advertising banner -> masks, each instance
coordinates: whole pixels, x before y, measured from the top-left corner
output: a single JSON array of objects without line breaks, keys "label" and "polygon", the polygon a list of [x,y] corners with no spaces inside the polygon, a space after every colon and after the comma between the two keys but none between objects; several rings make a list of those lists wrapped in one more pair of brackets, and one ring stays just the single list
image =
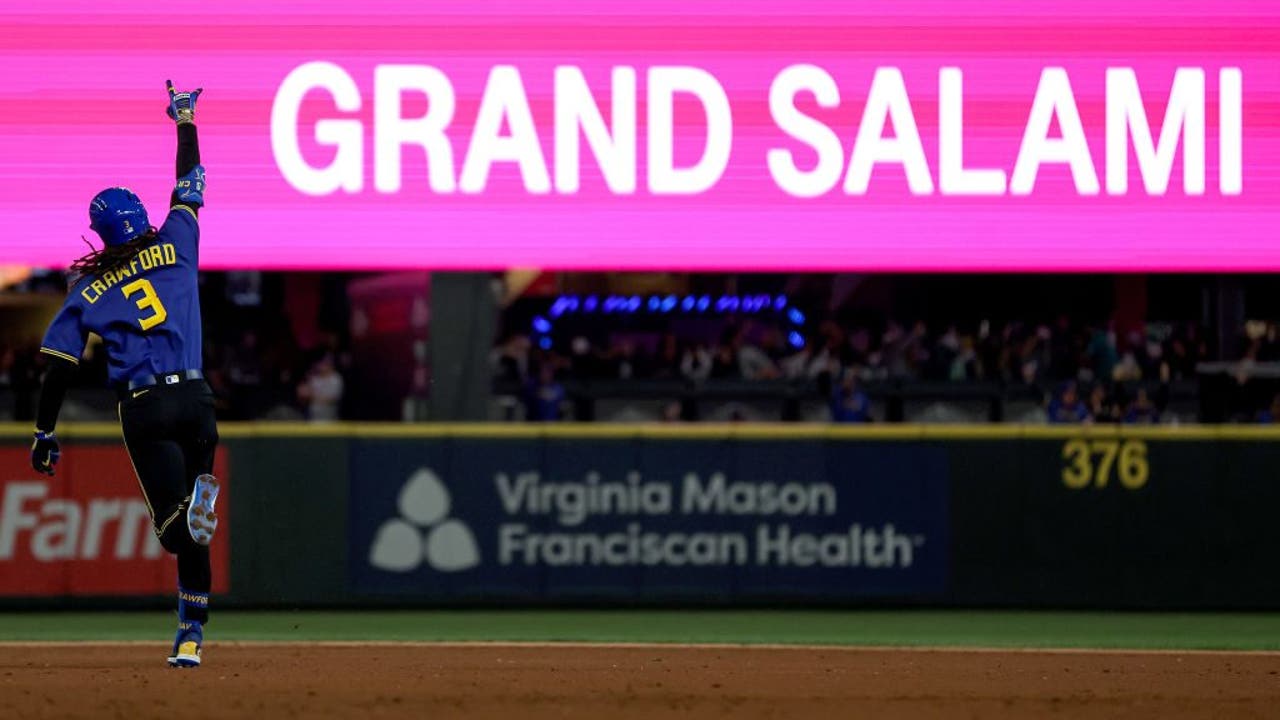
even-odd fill
[{"label": "advertising banner", "polygon": [[946,590],[948,566],[948,476],[944,449],[900,443],[649,441],[638,439],[457,439],[354,441],[351,451],[350,548],[351,591],[358,596],[400,595],[423,599],[766,601],[776,599],[845,600],[876,597],[931,597]]},{"label": "advertising banner", "polygon": [[[133,596],[173,594],[177,587],[176,560],[162,549],[153,531],[148,510],[128,456],[122,447],[103,445],[66,445],[54,478],[33,472],[26,447],[0,447],[0,597],[37,596]],[[214,592],[226,592],[230,522],[226,493],[229,483],[225,449],[219,449],[214,468],[225,490],[219,504],[220,528],[212,546]]]},{"label": "advertising banner", "polygon": [[470,2],[303,0],[272,8],[250,0],[229,0],[201,7],[198,22],[160,2],[67,0],[40,4],[9,3],[0,13],[0,216],[8,229],[0,262],[63,267],[81,253],[89,198],[108,185],[130,185],[161,219],[172,183],[173,130],[164,116],[164,80],[206,89],[196,110],[208,180],[202,259],[208,268],[776,270],[1011,271],[1280,271],[1280,250],[1271,233],[1280,216],[1280,3],[1246,0],[1212,2],[945,0],[679,2],[675,0]]}]

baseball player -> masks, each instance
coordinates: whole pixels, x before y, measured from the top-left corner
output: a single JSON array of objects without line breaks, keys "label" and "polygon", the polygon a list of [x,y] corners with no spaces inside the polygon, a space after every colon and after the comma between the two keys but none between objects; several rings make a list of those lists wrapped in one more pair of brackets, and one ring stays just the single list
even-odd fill
[{"label": "baseball player", "polygon": [[205,172],[200,161],[194,111],[200,91],[176,92],[169,81],[167,113],[177,128],[176,182],[167,216],[159,228],[152,227],[139,197],[124,187],[111,187],[94,196],[89,207],[90,225],[104,244],[72,264],[69,295],[46,332],[41,349],[50,362],[41,392],[31,458],[34,469],[52,476],[60,453],[54,430],[60,406],[91,332],[101,336],[108,354],[109,379],[119,394],[118,413],[124,440],[161,545],[178,558],[178,629],[168,663],[176,667],[199,667],[211,584],[209,545],[217,525],[215,507],[219,486],[211,471],[218,438],[212,392],[202,373],[202,328],[197,282],[199,226],[196,218],[203,203]]}]

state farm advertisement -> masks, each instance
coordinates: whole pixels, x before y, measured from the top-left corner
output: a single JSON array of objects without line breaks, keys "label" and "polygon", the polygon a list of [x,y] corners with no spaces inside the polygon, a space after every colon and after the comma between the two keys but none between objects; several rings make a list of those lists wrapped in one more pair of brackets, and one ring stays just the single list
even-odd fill
[{"label": "state farm advertisement", "polygon": [[[37,474],[30,468],[27,448],[0,447],[0,596],[96,596],[163,595],[174,593],[177,586],[176,560],[162,548],[155,535],[134,471],[123,447],[106,445],[65,445],[55,478]],[[228,476],[225,449],[219,449],[215,462],[215,473],[223,483],[224,493],[219,502],[219,531],[212,545],[214,592],[226,592],[229,542],[226,492]]]}]

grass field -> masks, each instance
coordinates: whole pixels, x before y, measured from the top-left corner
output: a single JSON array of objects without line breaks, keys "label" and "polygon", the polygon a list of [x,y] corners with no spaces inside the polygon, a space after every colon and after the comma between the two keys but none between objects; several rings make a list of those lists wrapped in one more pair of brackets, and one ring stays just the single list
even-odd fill
[{"label": "grass field", "polygon": [[[1280,650],[1280,614],[988,612],[958,611],[447,611],[265,612],[231,611],[215,613],[207,635],[211,641],[466,641],[785,644],[871,646],[923,646],[1017,648]],[[173,614],[157,612],[115,613],[0,613],[0,641],[131,641],[165,639],[173,626]]]}]

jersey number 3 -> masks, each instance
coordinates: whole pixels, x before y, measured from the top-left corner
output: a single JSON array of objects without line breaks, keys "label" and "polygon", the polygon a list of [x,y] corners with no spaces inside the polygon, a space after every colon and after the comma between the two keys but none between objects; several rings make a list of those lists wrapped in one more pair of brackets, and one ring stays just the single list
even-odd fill
[{"label": "jersey number 3", "polygon": [[136,294],[141,293],[142,297],[136,301],[136,306],[141,310],[151,310],[151,315],[144,317],[139,317],[138,321],[142,330],[146,331],[164,322],[167,317],[167,312],[149,280],[139,279],[121,287],[124,297],[129,298]]}]

